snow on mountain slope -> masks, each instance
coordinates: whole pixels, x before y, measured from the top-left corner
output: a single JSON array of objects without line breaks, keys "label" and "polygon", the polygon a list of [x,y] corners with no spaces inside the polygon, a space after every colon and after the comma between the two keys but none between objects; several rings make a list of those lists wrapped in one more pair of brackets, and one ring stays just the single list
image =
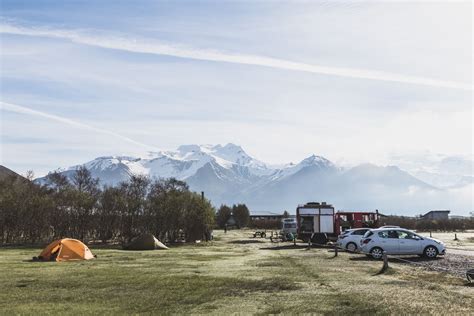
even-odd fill
[{"label": "snow on mountain slope", "polygon": [[[132,157],[124,156],[107,156],[97,158],[92,161],[88,162],[83,165],[89,170],[98,172],[106,170],[111,171],[124,166],[129,170],[131,174],[137,174],[148,175],[148,170],[144,167],[141,159]],[[70,170],[76,170],[80,165],[74,166],[68,169]]]},{"label": "snow on mountain slope", "polygon": [[336,169],[335,165],[331,162],[325,158],[320,156],[313,155],[303,160],[299,163],[295,165],[293,164],[289,164],[277,171],[269,178],[274,181],[283,179],[297,173],[301,170],[307,167],[313,166],[322,170],[327,169]]},{"label": "snow on mountain slope", "polygon": [[403,155],[393,156],[392,159],[393,163],[417,178],[433,186],[446,189],[453,188],[457,188],[472,184],[474,179],[474,156],[450,156],[427,152],[404,156]]},{"label": "snow on mountain slope", "polygon": [[66,170],[68,175],[72,175],[80,166],[85,166],[92,174],[100,179],[101,183],[109,185],[115,185],[122,181],[126,181],[132,175],[145,175],[154,178],[165,178],[174,177],[181,180],[185,180],[195,175],[200,169],[209,164],[220,177],[225,177],[237,182],[245,182],[254,181],[258,178],[272,174],[276,171],[266,166],[266,164],[251,157],[239,146],[232,144],[223,145],[185,145],[181,146],[175,151],[168,151],[151,153],[149,158],[140,158],[125,156],[109,156],[99,157],[82,165],[78,165],[71,167]]},{"label": "snow on mountain slope", "polygon": [[187,157],[189,159],[184,159],[181,157],[168,153],[149,160],[143,160],[143,165],[148,171],[148,176],[159,178],[167,178],[172,177],[183,180],[193,175],[208,162],[212,161],[212,157],[205,155],[200,155],[202,156],[197,158],[195,154],[193,158]]}]

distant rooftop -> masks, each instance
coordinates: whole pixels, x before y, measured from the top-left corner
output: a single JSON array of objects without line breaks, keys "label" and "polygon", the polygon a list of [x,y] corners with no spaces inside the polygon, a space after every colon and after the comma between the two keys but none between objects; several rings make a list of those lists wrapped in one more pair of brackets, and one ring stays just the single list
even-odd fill
[{"label": "distant rooftop", "polygon": [[423,215],[424,216],[425,216],[431,213],[445,213],[449,214],[450,212],[450,210],[434,210],[430,211]]},{"label": "distant rooftop", "polygon": [[253,212],[249,215],[252,216],[282,216],[283,214],[283,212],[279,213],[267,211],[256,211],[258,212]]}]

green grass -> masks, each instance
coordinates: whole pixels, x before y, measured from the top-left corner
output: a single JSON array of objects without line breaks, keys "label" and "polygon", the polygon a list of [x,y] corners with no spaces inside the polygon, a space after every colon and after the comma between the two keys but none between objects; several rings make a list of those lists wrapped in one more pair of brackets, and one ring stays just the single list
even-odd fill
[{"label": "green grass", "polygon": [[447,275],[394,264],[386,274],[376,275],[381,266],[380,262],[371,261],[362,256],[341,253],[336,258],[324,248],[307,250],[303,247],[292,249],[271,250],[275,245],[267,241],[260,243],[247,242],[248,232],[231,231],[226,234],[218,232],[218,239],[209,244],[179,246],[166,251],[129,252],[111,249],[91,249],[99,258],[90,261],[53,263],[28,262],[32,256],[38,255],[41,249],[21,248],[0,248],[0,314],[188,314],[226,314],[230,313],[253,314],[291,314],[300,313],[333,314],[436,314],[448,311],[452,314],[472,314],[474,303],[474,287],[466,286],[463,280]]}]

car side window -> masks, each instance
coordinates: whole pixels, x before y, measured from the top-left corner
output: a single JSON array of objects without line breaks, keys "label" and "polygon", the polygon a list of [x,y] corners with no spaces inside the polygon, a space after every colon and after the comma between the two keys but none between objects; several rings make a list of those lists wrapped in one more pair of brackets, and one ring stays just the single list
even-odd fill
[{"label": "car side window", "polygon": [[366,230],[357,230],[353,232],[352,235],[366,235],[364,234],[368,231]]},{"label": "car side window", "polygon": [[388,238],[388,232],[386,231],[382,231],[378,233],[378,236],[381,238]]},{"label": "car side window", "polygon": [[400,239],[415,239],[414,236],[416,236],[412,233],[405,231],[398,231],[398,235]]},{"label": "car side window", "polygon": [[406,232],[402,231],[398,231],[398,235],[400,239],[407,239],[407,235],[408,235]]},{"label": "car side window", "polygon": [[398,232],[394,230],[390,230],[389,232],[388,230],[388,238],[397,239],[399,238]]}]

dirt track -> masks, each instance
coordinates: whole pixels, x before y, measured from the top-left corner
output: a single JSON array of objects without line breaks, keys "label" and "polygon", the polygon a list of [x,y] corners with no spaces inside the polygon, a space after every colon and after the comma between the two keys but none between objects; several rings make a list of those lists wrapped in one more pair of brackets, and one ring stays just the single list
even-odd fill
[{"label": "dirt track", "polygon": [[[474,257],[474,252],[473,250],[458,248],[448,248],[448,254],[464,256],[467,256]],[[474,259],[470,259],[473,260],[474,260]]]},{"label": "dirt track", "polygon": [[[439,256],[436,260],[431,260],[424,258],[409,256],[395,256],[391,257],[390,261],[396,264],[401,264],[422,267],[440,272],[444,272],[464,278],[467,270],[474,269],[474,260],[472,252],[459,250],[457,251],[464,253],[468,253],[468,255],[462,254],[452,253],[450,250],[445,256]],[[395,259],[399,258],[403,260]]]}]

